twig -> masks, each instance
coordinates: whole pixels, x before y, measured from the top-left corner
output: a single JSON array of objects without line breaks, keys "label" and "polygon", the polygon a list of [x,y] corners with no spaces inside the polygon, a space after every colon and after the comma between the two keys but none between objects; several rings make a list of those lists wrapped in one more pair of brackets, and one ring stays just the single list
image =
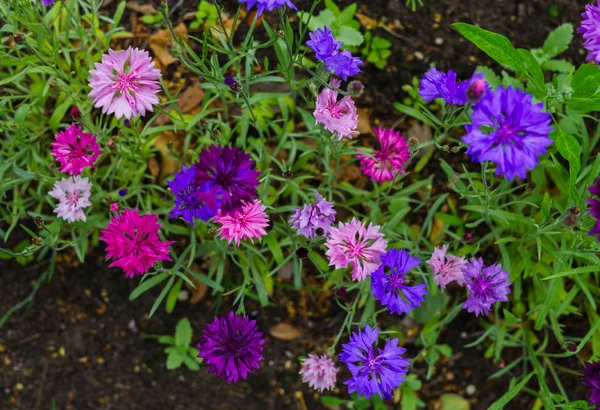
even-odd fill
[{"label": "twig", "polygon": [[43,371],[42,380],[38,393],[37,399],[36,400],[36,404],[34,410],[39,410],[41,405],[42,398],[48,371],[48,361],[44,359],[44,367]]}]

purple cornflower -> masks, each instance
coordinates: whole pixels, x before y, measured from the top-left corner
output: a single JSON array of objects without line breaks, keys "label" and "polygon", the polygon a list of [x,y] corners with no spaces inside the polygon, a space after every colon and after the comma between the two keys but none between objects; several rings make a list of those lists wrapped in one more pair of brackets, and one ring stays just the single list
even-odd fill
[{"label": "purple cornflower", "polygon": [[252,202],[257,193],[258,177],[261,173],[254,169],[255,162],[250,159],[250,155],[235,147],[214,145],[204,150],[199,154],[199,162],[195,163],[192,168],[195,174],[192,182],[209,190],[217,187],[217,194],[221,202],[220,210],[224,213],[229,213],[241,206],[244,201]]},{"label": "purple cornflower", "polygon": [[408,372],[409,361],[401,356],[407,350],[398,346],[398,338],[391,338],[387,340],[383,349],[377,347],[379,328],[372,329],[367,324],[362,332],[359,328],[358,333],[353,333],[348,344],[343,344],[340,356],[340,361],[346,363],[352,377],[344,383],[348,385],[348,393],[357,392],[358,396],[369,398],[374,395],[387,399],[391,398],[394,389],[404,382],[404,375]]},{"label": "purple cornflower", "polygon": [[297,233],[307,238],[315,238],[317,235],[316,231],[320,228],[322,229],[320,237],[326,235],[329,231],[335,219],[336,212],[332,204],[323,198],[319,193],[315,191],[316,202],[313,204],[305,204],[302,208],[298,207],[290,218],[289,222],[293,228],[297,230]]},{"label": "purple cornflower", "polygon": [[585,11],[581,15],[582,19],[581,26],[578,30],[578,33],[582,34],[585,40],[583,46],[588,51],[587,60],[593,60],[600,63],[600,0],[597,5],[589,4],[585,6]]},{"label": "purple cornflower", "polygon": [[363,63],[359,57],[352,56],[351,52],[347,50],[343,50],[334,54],[326,59],[324,62],[325,66],[329,72],[332,72],[346,81],[348,77],[353,76],[361,72],[359,66],[363,66]]},{"label": "purple cornflower", "polygon": [[257,16],[259,16],[266,10],[270,12],[277,8],[281,8],[285,6],[289,7],[290,9],[297,10],[296,6],[289,0],[239,0],[240,3],[246,3],[248,10],[257,5]]},{"label": "purple cornflower", "polygon": [[212,217],[216,215],[219,208],[220,201],[216,194],[217,188],[209,189],[207,182],[200,186],[193,183],[195,173],[193,169],[182,166],[182,173],[175,173],[173,181],[166,181],[175,196],[174,206],[168,218],[174,218],[181,217],[190,224],[193,225],[195,218],[207,221]]},{"label": "purple cornflower", "polygon": [[470,80],[458,82],[456,73],[451,69],[446,73],[438,71],[435,67],[431,67],[429,71],[425,73],[420,82],[419,89],[419,95],[426,101],[432,101],[438,98],[444,99],[448,105],[462,105],[466,104],[468,100],[467,95],[467,91],[472,83],[476,81],[484,79],[484,74],[474,72]]},{"label": "purple cornflower", "polygon": [[330,29],[324,26],[323,29],[318,29],[313,33],[309,33],[310,40],[305,43],[312,49],[315,54],[316,58],[323,61],[335,54],[339,51],[343,43],[336,41]]},{"label": "purple cornflower", "polygon": [[596,409],[600,409],[600,360],[595,362],[588,362],[584,364],[584,369],[581,374],[582,376],[581,380],[585,386],[590,388],[590,389],[587,395],[589,405],[596,406]]},{"label": "purple cornflower", "polygon": [[487,315],[493,303],[499,301],[508,302],[507,296],[510,292],[510,285],[513,283],[508,281],[509,275],[507,271],[503,270],[501,265],[497,264],[490,265],[489,267],[484,266],[482,258],[477,259],[473,258],[463,268],[464,276],[469,293],[467,300],[463,305],[463,308],[468,310],[468,312],[474,312],[478,316],[483,313]]},{"label": "purple cornflower", "polygon": [[413,257],[405,250],[390,249],[386,254],[381,257],[381,264],[377,270],[371,274],[371,285],[373,296],[392,313],[400,314],[409,312],[420,305],[424,300],[423,296],[427,294],[427,284],[418,284],[410,285],[410,281],[406,280],[406,275],[408,271],[418,266],[421,262],[417,257]]},{"label": "purple cornflower", "polygon": [[551,115],[543,111],[543,103],[533,104],[532,96],[511,86],[507,88],[500,86],[493,92],[486,92],[475,106],[474,111],[471,117],[472,124],[465,126],[467,132],[462,141],[469,145],[466,152],[474,162],[492,161],[497,165],[496,174],[504,176],[508,181],[512,181],[515,177],[525,178],[527,171],[535,168],[538,162],[538,156],[547,152],[547,146],[551,145],[552,141],[548,136],[551,129]]},{"label": "purple cornflower", "polygon": [[40,0],[43,5],[47,7],[54,5],[54,4],[56,0]]},{"label": "purple cornflower", "polygon": [[[591,231],[590,229],[589,235],[598,235],[598,241],[600,241],[600,200],[593,198],[588,198],[587,201],[590,205],[590,214],[597,219],[594,226]],[[600,197],[600,178],[598,178],[595,183],[588,188],[590,193],[595,196]]]},{"label": "purple cornflower", "polygon": [[217,317],[204,329],[200,342],[197,347],[201,352],[197,355],[204,360],[204,364],[209,368],[209,373],[214,373],[220,378],[230,383],[235,383],[240,379],[245,380],[249,374],[260,367],[258,363],[264,359],[261,354],[265,341],[258,329],[256,321],[247,318],[230,312],[227,316]]}]

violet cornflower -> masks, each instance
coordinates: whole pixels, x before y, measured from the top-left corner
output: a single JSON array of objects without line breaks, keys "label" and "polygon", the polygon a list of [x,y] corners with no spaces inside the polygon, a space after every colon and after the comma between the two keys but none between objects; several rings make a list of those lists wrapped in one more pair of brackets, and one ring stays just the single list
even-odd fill
[{"label": "violet cornflower", "polygon": [[443,290],[450,283],[454,281],[460,285],[465,285],[465,279],[462,270],[467,263],[466,258],[447,254],[447,252],[449,245],[445,244],[441,248],[437,247],[435,248],[431,257],[427,262],[432,270],[435,283],[439,285]]},{"label": "violet cornflower", "polygon": [[381,256],[381,264],[376,271],[371,274],[371,287],[374,298],[379,301],[382,305],[387,307],[390,312],[398,314],[408,313],[415,308],[419,307],[424,300],[424,296],[428,293],[426,284],[412,284],[406,277],[408,271],[418,266],[421,262],[417,257],[413,257],[404,249],[399,251],[396,249],[391,249],[385,255]]},{"label": "violet cornflower", "polygon": [[335,365],[330,357],[326,355],[319,356],[314,354],[309,354],[307,358],[303,360],[302,364],[303,366],[299,373],[302,375],[302,381],[309,384],[310,387],[321,392],[325,390],[329,390],[334,388],[336,381],[338,369]]},{"label": "violet cornflower", "polygon": [[222,317],[216,317],[203,331],[201,339],[197,346],[200,352],[197,356],[203,358],[203,364],[208,367],[209,373],[214,373],[220,378],[230,383],[235,383],[240,379],[245,380],[249,374],[260,367],[259,362],[263,360],[262,352],[265,341],[262,337],[262,333],[258,331],[257,322],[231,312],[227,315]]},{"label": "violet cornflower", "polygon": [[525,178],[527,171],[535,168],[538,163],[538,156],[547,152],[547,147],[554,142],[548,137],[551,130],[551,115],[543,111],[543,103],[533,104],[531,95],[510,86],[506,88],[500,86],[493,92],[487,92],[475,106],[471,119],[472,124],[465,126],[467,132],[462,141],[469,145],[466,153],[471,156],[472,161],[479,162],[491,161],[497,165],[496,174],[504,176],[508,181],[512,181],[515,177]]},{"label": "violet cornflower", "polygon": [[[350,96],[346,95],[338,101],[337,99],[338,93],[334,91],[330,88],[326,87],[321,92],[317,98],[314,114],[317,123],[323,124],[326,129],[331,132],[337,132],[337,138],[340,140],[345,137],[351,138],[359,133],[356,129],[358,126],[358,115],[354,102]],[[339,88],[341,84],[338,79],[332,79],[329,84],[331,88]]]},{"label": "violet cornflower", "polygon": [[371,154],[359,154],[357,157],[361,164],[361,169],[363,173],[375,181],[379,182],[392,181],[396,175],[401,174],[405,172],[402,168],[406,162],[410,157],[407,141],[396,131],[392,129],[386,129],[378,127],[374,129],[374,133],[380,144],[381,149],[375,151]]},{"label": "violet cornflower", "polygon": [[590,205],[590,214],[596,219],[594,227],[589,231],[589,235],[598,235],[598,240],[600,243],[600,182],[600,178],[598,178],[593,185],[589,186],[588,189],[590,193],[599,198],[588,198],[587,201]]},{"label": "violet cornflower", "polygon": [[226,239],[228,243],[235,242],[236,246],[239,246],[241,240],[248,239],[253,243],[254,238],[260,238],[266,234],[265,228],[268,226],[268,219],[265,211],[266,207],[257,199],[251,202],[243,202],[241,208],[237,209],[230,213],[223,214],[220,210],[213,219],[214,222],[221,225],[218,230],[220,239]]},{"label": "violet cornflower", "polygon": [[589,405],[596,406],[596,409],[600,409],[600,360],[595,362],[586,362],[584,365],[584,369],[581,374],[582,376],[581,380],[585,386],[589,388],[587,396]]},{"label": "violet cornflower", "polygon": [[47,7],[54,5],[56,0],[40,0],[43,5]]},{"label": "violet cornflower", "polygon": [[257,8],[257,16],[259,16],[266,10],[270,12],[276,9],[286,6],[293,10],[297,10],[296,6],[289,0],[239,0],[240,3],[245,3],[248,10],[252,9],[256,4]]},{"label": "violet cornflower", "polygon": [[224,213],[228,213],[240,207],[243,201],[251,201],[256,198],[259,172],[255,170],[255,162],[250,159],[250,155],[235,147],[212,145],[207,149],[203,149],[199,156],[199,161],[193,165],[194,175],[193,183],[206,189],[211,190],[216,187],[218,196],[221,202],[220,210]]},{"label": "violet cornflower", "polygon": [[581,15],[582,19],[581,26],[578,30],[578,33],[582,34],[585,40],[583,46],[588,51],[587,60],[592,60],[600,63],[600,1],[598,1],[597,5],[589,4],[585,6],[585,10]]},{"label": "violet cornflower", "polygon": [[340,77],[345,81],[350,77],[360,73],[362,69],[358,68],[364,64],[359,57],[352,56],[351,52],[347,50],[343,50],[336,53],[331,56],[324,61],[325,66],[329,72],[331,72]]},{"label": "violet cornflower", "polygon": [[381,262],[381,257],[386,253],[387,242],[380,230],[380,226],[375,226],[371,223],[367,226],[355,218],[348,223],[339,222],[338,227],[332,227],[330,231],[329,237],[325,245],[328,249],[326,253],[329,259],[329,265],[333,265],[336,269],[345,268],[350,265],[353,267],[352,274],[352,279],[356,281],[363,280],[377,270]]},{"label": "violet cornflower", "polygon": [[348,77],[353,76],[361,72],[360,68],[363,64],[360,58],[354,56],[347,50],[340,50],[344,43],[336,41],[331,30],[325,26],[323,29],[317,29],[314,34],[309,32],[310,39],[306,43],[314,52],[317,59],[323,61],[326,68],[329,72],[332,72],[346,81]]},{"label": "violet cornflower", "polygon": [[96,140],[96,136],[87,132],[83,132],[81,127],[77,124],[73,124],[55,136],[55,141],[51,143],[51,154],[60,164],[59,168],[61,172],[65,172],[74,175],[80,175],[85,166],[95,168],[94,163],[102,152],[99,145]]},{"label": "violet cornflower", "polygon": [[110,114],[115,113],[116,118],[124,117],[128,120],[139,115],[145,115],[146,111],[153,112],[153,106],[160,102],[156,95],[160,89],[160,83],[161,73],[159,69],[154,68],[154,64],[147,51],[130,48],[116,52],[111,49],[103,55],[101,63],[95,63],[95,70],[90,70],[91,78],[88,85],[93,89],[88,95],[94,99],[95,108],[102,107],[103,114]]},{"label": "violet cornflower", "polygon": [[123,213],[113,215],[106,228],[100,231],[100,239],[106,243],[107,258],[114,260],[109,267],[120,267],[125,273],[127,278],[132,278],[136,275],[144,275],[156,261],[170,261],[169,246],[175,241],[161,241],[158,235],[160,227],[157,216],[152,214],[140,215],[137,209],[125,209]]},{"label": "violet cornflower", "polygon": [[358,396],[369,398],[373,395],[377,395],[384,399],[390,399],[394,389],[399,386],[405,381],[404,376],[408,373],[409,361],[402,356],[407,350],[398,346],[398,338],[389,338],[382,349],[377,347],[379,328],[372,329],[367,324],[362,332],[359,328],[358,333],[353,333],[348,344],[343,344],[340,356],[340,361],[346,363],[351,374],[351,378],[344,383],[348,385],[348,393],[357,392]]},{"label": "violet cornflower", "polygon": [[169,218],[181,217],[192,226],[195,218],[207,221],[212,217],[216,215],[219,208],[220,201],[217,195],[217,187],[210,189],[207,182],[202,185],[196,185],[193,181],[195,173],[193,169],[182,166],[182,172],[174,174],[174,180],[167,182],[175,197],[174,207],[170,213]]},{"label": "violet cornflower", "polygon": [[483,314],[488,314],[492,304],[498,301],[508,302],[507,296],[510,292],[510,285],[513,283],[508,281],[509,273],[499,264],[495,264],[485,267],[482,258],[477,259],[473,258],[464,266],[463,270],[466,286],[469,291],[469,295],[462,307],[470,312],[475,312],[476,316]]},{"label": "violet cornflower", "polygon": [[338,53],[343,44],[344,43],[336,41],[331,30],[326,26],[322,29],[318,29],[313,33],[309,33],[310,40],[305,43],[314,51],[316,58],[323,61],[335,54]]},{"label": "violet cornflower", "polygon": [[432,101],[438,98],[442,98],[450,105],[464,105],[468,102],[467,91],[473,82],[484,78],[484,74],[474,72],[469,80],[458,82],[457,75],[452,69],[446,73],[439,71],[432,66],[429,71],[425,73],[419,84],[419,95],[426,101]]},{"label": "violet cornflower", "polygon": [[305,204],[302,208],[298,207],[288,221],[296,231],[297,229],[297,233],[307,238],[315,238],[317,235],[317,230],[322,229],[321,236],[328,233],[335,219],[336,212],[334,208],[333,204],[324,199],[319,193],[315,191],[316,202],[313,204]]},{"label": "violet cornflower", "polygon": [[87,178],[83,178],[79,176],[64,178],[54,184],[53,189],[47,194],[59,200],[59,203],[54,210],[57,216],[69,222],[73,222],[77,220],[86,221],[86,216],[83,209],[91,206],[90,197],[90,192],[92,185]]}]

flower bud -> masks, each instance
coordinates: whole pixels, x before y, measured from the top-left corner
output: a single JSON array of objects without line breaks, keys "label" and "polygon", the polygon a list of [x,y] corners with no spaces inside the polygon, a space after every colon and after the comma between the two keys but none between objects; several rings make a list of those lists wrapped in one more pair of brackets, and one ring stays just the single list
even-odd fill
[{"label": "flower bud", "polygon": [[38,216],[37,215],[34,219],[34,221],[35,225],[39,228],[42,228],[44,225],[44,221],[42,217]]},{"label": "flower bud", "polygon": [[325,232],[323,228],[321,227],[320,227],[315,230],[315,234],[318,236],[323,236]]},{"label": "flower bud", "polygon": [[118,192],[119,196],[124,197],[126,195],[127,191],[127,190],[123,188],[124,189],[119,190]]},{"label": "flower bud", "polygon": [[483,95],[485,91],[487,83],[483,80],[474,80],[470,85],[467,91],[467,97],[469,101],[474,102],[479,101]]},{"label": "flower bud", "polygon": [[225,76],[224,82],[232,91],[237,93],[241,91],[242,87],[240,83],[234,78],[230,76]]},{"label": "flower bud", "polygon": [[119,209],[119,204],[117,203],[112,203],[110,206],[110,211],[115,212],[117,212]]},{"label": "flower bud", "polygon": [[44,243],[44,239],[40,237],[33,237],[31,240],[32,243],[37,246],[42,246]]},{"label": "flower bud", "polygon": [[339,298],[344,298],[347,294],[347,290],[344,288],[339,288],[336,292],[336,296],[341,297]]},{"label": "flower bud", "polygon": [[80,112],[76,106],[73,106],[71,109],[71,114],[72,118],[76,121],[79,120],[80,116],[81,116]]},{"label": "flower bud", "polygon": [[54,81],[50,81],[48,84],[50,88],[55,88],[56,86],[56,82]]},{"label": "flower bud", "polygon": [[359,97],[363,94],[364,90],[364,86],[360,81],[356,80],[349,82],[347,89],[347,92],[351,95],[355,97]]},{"label": "flower bud", "polygon": [[298,247],[296,251],[296,256],[300,259],[306,259],[308,255],[308,249],[304,247]]},{"label": "flower bud", "polygon": [[23,43],[24,39],[22,34],[17,32],[13,35],[13,39],[16,44],[20,44]]},{"label": "flower bud", "polygon": [[115,148],[115,143],[113,139],[109,139],[107,142],[107,144],[110,150],[114,150]]},{"label": "flower bud", "polygon": [[410,137],[408,140],[409,145],[411,148],[412,149],[416,149],[416,148],[419,144],[419,140],[415,137]]},{"label": "flower bud", "polygon": [[285,36],[285,32],[282,30],[278,30],[277,32],[277,36],[281,38],[284,38]]},{"label": "flower bud", "polygon": [[287,179],[291,179],[293,177],[293,173],[289,170],[287,170],[283,172],[282,176]]}]

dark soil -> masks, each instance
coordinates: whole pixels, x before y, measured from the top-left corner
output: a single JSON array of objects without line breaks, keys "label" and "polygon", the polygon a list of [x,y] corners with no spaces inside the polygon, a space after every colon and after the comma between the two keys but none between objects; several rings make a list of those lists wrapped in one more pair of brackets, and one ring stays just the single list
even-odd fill
[{"label": "dark soil", "polygon": [[[332,340],[344,318],[333,294],[296,291],[277,286],[273,299],[275,307],[260,309],[249,302],[246,307],[268,339],[262,368],[245,382],[229,386],[203,369],[198,372],[181,369],[169,372],[165,367],[166,357],[157,341],[143,338],[141,334],[172,334],[179,318],[190,318],[196,340],[200,330],[215,314],[226,312],[232,300],[221,300],[209,294],[197,304],[179,302],[172,314],[167,314],[162,306],[150,320],[148,314],[158,291],[150,292],[132,303],[127,299],[138,281],[124,279],[122,272],[108,268],[101,256],[90,255],[85,265],[76,265],[74,256],[66,252],[52,281],[42,286],[31,307],[16,313],[0,331],[0,409],[50,409],[54,399],[57,409],[269,409],[321,409],[319,395],[302,383],[298,375],[299,357],[315,350],[321,352]],[[366,85],[366,92],[358,101],[361,106],[372,109],[372,122],[395,123],[400,117],[392,105],[404,97],[402,86],[423,73],[433,61],[442,69],[452,68],[462,77],[469,76],[477,65],[489,63],[489,59],[449,27],[455,21],[471,22],[508,36],[516,47],[539,47],[552,29],[565,22],[577,23],[586,1],[582,1],[425,0],[426,5],[413,13],[399,0],[359,1],[360,12],[376,19],[384,18],[395,24],[396,37],[379,28],[376,34],[393,41],[393,54],[387,69],[382,71],[368,65],[358,78]],[[500,379],[486,380],[489,376],[520,354],[506,349],[505,363],[496,363],[484,358],[485,346],[469,349],[463,347],[481,335],[479,321],[469,314],[460,314],[438,341],[453,346],[453,356],[440,362],[431,380],[426,381],[426,363],[417,362],[413,370],[425,384],[418,395],[433,410],[440,394],[451,391],[469,399],[474,410],[485,409],[506,391],[510,378],[522,370]],[[40,273],[39,267],[23,267],[14,262],[0,260],[0,315],[28,295]],[[284,320],[304,332],[302,336],[291,341],[278,340],[269,335],[269,329]],[[573,400],[584,395],[576,377],[571,377],[564,386]],[[506,409],[527,409],[533,407],[529,396],[523,395],[509,404]],[[577,38],[567,56],[571,61],[582,62],[581,40]],[[413,330],[416,324],[409,319],[393,319],[399,329]],[[176,19],[196,6],[186,3],[172,16]],[[575,368],[577,364],[575,359],[560,362],[563,367]],[[333,395],[344,396],[343,385],[339,383]],[[408,356],[419,350],[409,341]],[[475,387],[474,395],[465,393],[469,384]],[[297,2],[302,9],[307,2]]]}]

